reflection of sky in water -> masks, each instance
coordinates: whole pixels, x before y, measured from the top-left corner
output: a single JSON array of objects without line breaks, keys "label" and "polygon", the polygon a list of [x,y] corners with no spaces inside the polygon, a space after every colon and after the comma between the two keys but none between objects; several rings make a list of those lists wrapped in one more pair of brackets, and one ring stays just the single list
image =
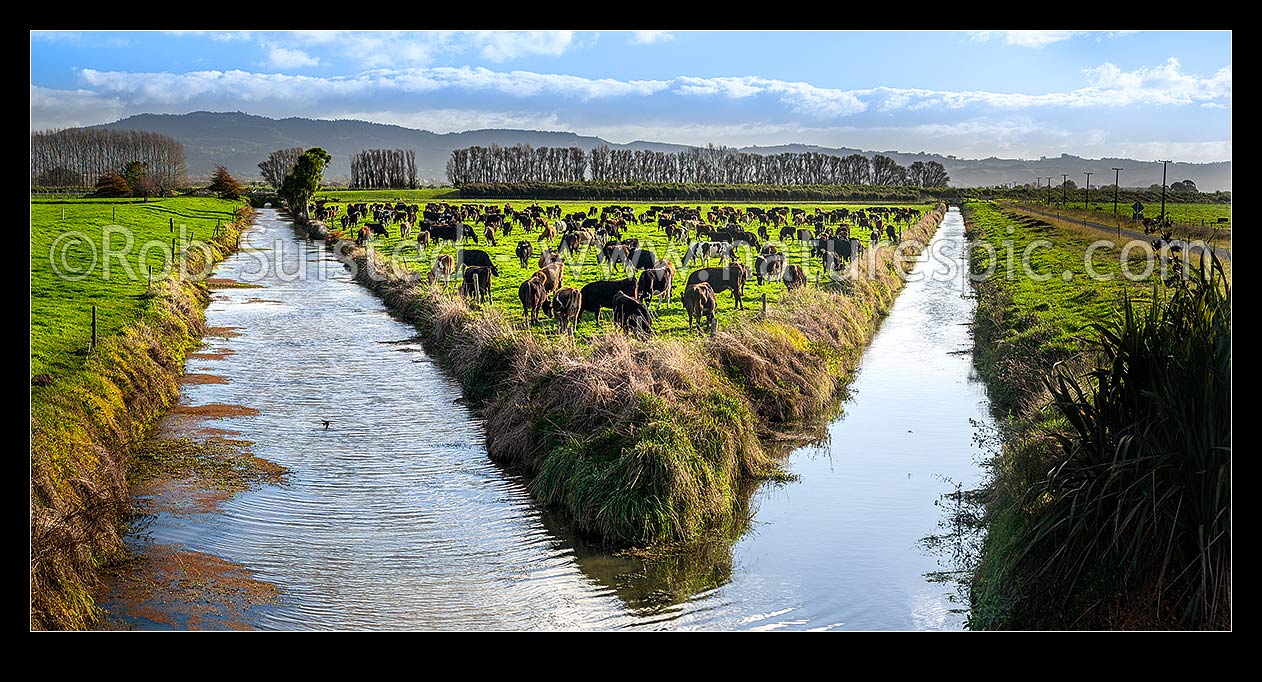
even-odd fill
[{"label": "reflection of sky in water", "polygon": [[[144,530],[159,542],[178,543],[244,564],[282,589],[282,601],[253,624],[263,628],[574,629],[623,627],[774,630],[959,628],[963,616],[949,612],[951,586],[927,582],[922,574],[942,568],[916,543],[942,519],[937,496],[952,489],[940,476],[970,484],[977,479],[968,418],[987,419],[982,387],[970,381],[971,356],[949,352],[968,348],[972,301],[959,296],[965,281],[938,277],[908,285],[863,360],[845,416],[827,427],[826,445],[802,448],[789,461],[800,482],[764,485],[753,495],[754,523],[733,547],[721,542],[684,557],[651,562],[607,555],[571,538],[562,521],[534,507],[521,480],[503,473],[484,454],[481,423],[453,400],[459,393],[455,383],[437,371],[417,342],[391,343],[413,337],[414,329],[395,320],[318,245],[289,239],[292,230],[265,210],[247,243],[277,247],[238,254],[221,265],[215,276],[256,281],[263,270],[265,288],[219,290],[207,313],[209,326],[242,326],[242,336],[210,342],[236,351],[222,360],[190,360],[188,371],[225,375],[232,383],[185,386],[183,401],[238,403],[261,409],[259,416],[218,420],[213,426],[241,431],[258,455],[291,468],[291,484],[244,493],[223,505],[224,514],[195,519],[154,518]],[[952,212],[937,238],[955,245],[962,239],[962,221]],[[303,266],[324,268],[324,278],[294,276]],[[318,421],[335,420],[327,432]]]}]

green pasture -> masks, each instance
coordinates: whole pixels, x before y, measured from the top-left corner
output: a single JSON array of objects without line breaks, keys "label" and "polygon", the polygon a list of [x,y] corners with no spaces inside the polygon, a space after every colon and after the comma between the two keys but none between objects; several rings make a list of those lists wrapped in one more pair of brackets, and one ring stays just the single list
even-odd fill
[{"label": "green pasture", "polygon": [[[389,226],[389,236],[373,238],[371,245],[378,255],[386,256],[413,272],[427,273],[436,257],[443,254],[455,255],[456,248],[479,249],[489,252],[501,274],[492,281],[492,305],[512,317],[523,321],[518,286],[538,269],[538,256],[544,244],[539,241],[539,230],[528,233],[515,225],[508,236],[497,233],[498,246],[489,246],[483,237],[481,224],[477,228],[479,243],[458,247],[449,243],[418,249],[414,234],[405,239],[399,237],[399,223]],[[640,239],[641,246],[674,263],[677,269],[670,306],[663,304],[659,312],[655,303],[649,305],[658,314],[653,324],[654,334],[660,336],[688,336],[688,319],[680,300],[689,273],[703,266],[700,262],[681,267],[688,244],[670,244],[655,221],[643,224],[629,224],[622,237]],[[589,282],[624,277],[621,269],[598,263],[596,247],[589,247],[567,257],[563,285],[580,289]],[[809,258],[809,247],[794,241],[782,242],[778,239],[778,229],[768,225],[770,242],[787,255],[787,262],[799,264],[811,280],[822,271],[819,258]],[[745,314],[753,314],[760,310],[762,294],[766,293],[769,306],[787,290],[780,281],[768,281],[760,286],[752,276],[744,291]],[[590,337],[612,326],[610,310],[604,309],[599,327],[586,312],[577,330],[578,337]],[[718,294],[717,308],[720,326],[739,316],[731,291]],[[560,205],[565,215],[597,206],[598,210],[611,202],[542,202],[543,206]],[[401,191],[361,192],[353,201],[390,201],[400,196]],[[811,212],[817,206],[825,210],[838,207],[858,209],[882,204],[820,203],[793,205]],[[524,269],[515,254],[516,244],[522,240],[530,241],[535,253]],[[752,271],[757,251],[742,247],[738,255]],[[450,203],[512,204],[516,210],[530,204],[519,201],[479,202],[450,200]],[[556,334],[555,322],[541,315],[538,330]],[[327,192],[331,203],[344,204],[353,200],[345,193]],[[652,204],[645,202],[612,202],[636,208],[637,215]],[[775,203],[724,204],[739,207],[757,206],[769,209]],[[344,207],[329,227],[338,230]],[[914,205],[924,213],[934,208],[931,204]],[[749,231],[757,233],[757,220],[744,227]],[[559,236],[546,245],[557,251]],[[705,202],[701,204],[703,213],[717,202]],[[708,265],[715,268],[721,263],[715,258]],[[854,233],[866,243],[868,236]]]},{"label": "green pasture", "polygon": [[[186,248],[191,241],[209,240],[217,223],[230,224],[240,203],[216,198],[174,197],[141,199],[38,199],[31,202],[31,374],[62,373],[80,368],[91,341],[92,305],[97,305],[98,337],[103,338],[142,316],[149,307],[147,292],[148,265],[153,267],[155,283],[168,267],[173,236],[178,250]],[[126,254],[110,258],[107,266],[104,249]]]}]

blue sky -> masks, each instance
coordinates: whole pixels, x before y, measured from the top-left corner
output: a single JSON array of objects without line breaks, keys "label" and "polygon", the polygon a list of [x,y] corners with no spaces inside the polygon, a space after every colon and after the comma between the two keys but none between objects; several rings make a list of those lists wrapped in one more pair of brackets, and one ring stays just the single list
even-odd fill
[{"label": "blue sky", "polygon": [[31,128],[97,124],[142,112],[239,111],[274,117],[358,118],[444,132],[493,127],[575,131],[622,143],[638,139],[689,144],[768,145],[794,142],[874,150],[925,151],[968,157],[1108,156],[1189,161],[1225,160],[1231,157],[1231,32],[1116,31],[770,32],[629,31],[35,32],[31,34]]}]

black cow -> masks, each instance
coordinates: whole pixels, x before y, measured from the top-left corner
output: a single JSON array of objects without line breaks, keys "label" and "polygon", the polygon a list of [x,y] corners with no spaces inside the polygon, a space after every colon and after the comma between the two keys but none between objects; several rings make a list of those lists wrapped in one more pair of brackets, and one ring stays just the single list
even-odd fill
[{"label": "black cow", "polygon": [[598,322],[600,318],[600,311],[603,307],[612,309],[612,302],[615,294],[621,292],[634,298],[637,294],[637,282],[635,278],[630,277],[620,280],[604,280],[592,282],[584,285],[580,292],[581,296],[581,311],[593,313]]},{"label": "black cow", "polygon": [[657,263],[653,268],[645,269],[640,272],[638,283],[638,297],[644,301],[655,298],[657,299],[657,308],[660,309],[662,297],[669,308],[674,278],[676,271],[674,266],[670,261],[664,260]]},{"label": "black cow", "polygon": [[651,316],[647,307],[637,299],[621,291],[616,291],[612,300],[613,322],[625,333],[629,333],[634,330],[637,334],[652,335]]},{"label": "black cow", "polygon": [[488,268],[495,276],[499,276],[498,268],[494,265],[489,254],[485,251],[481,250],[474,250],[458,249],[456,255],[457,269],[473,266],[479,266]]},{"label": "black cow", "polygon": [[477,294],[479,302],[491,302],[492,268],[484,266],[470,266],[465,268],[461,293],[466,297]]},{"label": "black cow", "polygon": [[743,291],[748,275],[747,269],[742,263],[733,263],[726,266],[720,267],[703,268],[696,270],[689,275],[685,286],[702,282],[706,282],[710,284],[716,295],[728,290],[733,291],[734,305],[735,309],[743,309]]},{"label": "black cow", "polygon": [[476,234],[473,229],[466,225],[457,223],[449,225],[437,225],[430,228],[429,231],[433,239],[437,243],[445,241],[456,243],[462,243],[464,239],[471,239],[474,243],[478,243],[478,239]]},{"label": "black cow", "polygon": [[370,228],[371,234],[375,235],[388,236],[388,231],[384,225],[380,223],[367,223],[366,227]]},{"label": "black cow", "polygon": [[533,247],[530,242],[523,240],[517,244],[515,252],[520,262],[522,268],[527,267],[529,259],[533,256]]}]

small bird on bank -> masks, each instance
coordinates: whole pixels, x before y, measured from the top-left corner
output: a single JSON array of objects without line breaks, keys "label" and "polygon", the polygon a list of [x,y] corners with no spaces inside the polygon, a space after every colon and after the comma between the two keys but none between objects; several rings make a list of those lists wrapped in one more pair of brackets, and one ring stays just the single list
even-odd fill
[{"label": "small bird on bank", "polygon": [[325,430],[329,430],[328,429],[331,424],[331,421],[329,420],[322,420],[322,424],[323,424]]}]

